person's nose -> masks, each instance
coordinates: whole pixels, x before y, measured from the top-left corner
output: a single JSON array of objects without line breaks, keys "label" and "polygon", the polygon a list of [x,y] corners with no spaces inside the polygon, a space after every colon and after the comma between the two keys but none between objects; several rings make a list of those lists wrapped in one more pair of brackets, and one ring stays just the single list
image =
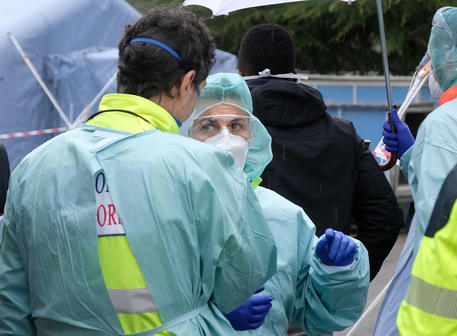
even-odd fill
[{"label": "person's nose", "polygon": [[230,132],[228,128],[226,127],[228,126],[223,126],[221,130],[220,134],[226,136],[224,135],[229,135]]}]

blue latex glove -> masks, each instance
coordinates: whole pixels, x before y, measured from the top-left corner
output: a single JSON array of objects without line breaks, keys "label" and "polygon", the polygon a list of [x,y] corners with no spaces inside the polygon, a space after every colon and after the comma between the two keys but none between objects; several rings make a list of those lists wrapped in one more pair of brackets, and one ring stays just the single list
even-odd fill
[{"label": "blue latex glove", "polygon": [[[224,314],[229,321],[233,328],[238,331],[258,329],[263,323],[268,312],[272,305],[271,302],[275,297],[268,295],[261,295],[259,296],[252,296],[242,305],[235,310],[227,314]],[[264,290],[263,286],[254,293],[258,293]]]},{"label": "blue latex glove", "polygon": [[397,131],[397,134],[393,133],[390,125],[387,120],[383,125],[383,130],[384,142],[386,146],[386,150],[392,153],[395,152],[397,153],[397,158],[400,159],[405,152],[414,144],[414,138],[407,124],[401,121],[398,116],[396,109],[392,109],[391,114],[391,118],[394,125]]},{"label": "blue latex glove", "polygon": [[341,232],[328,228],[325,232],[325,237],[317,242],[315,252],[316,256],[326,265],[331,266],[345,266],[351,264],[353,261],[357,250],[357,246],[354,240],[347,236]]}]

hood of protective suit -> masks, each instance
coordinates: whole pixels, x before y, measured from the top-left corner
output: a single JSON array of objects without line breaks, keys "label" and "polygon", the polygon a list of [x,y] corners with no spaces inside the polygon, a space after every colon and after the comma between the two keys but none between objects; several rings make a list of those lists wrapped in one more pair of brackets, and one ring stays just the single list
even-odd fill
[{"label": "hood of protective suit", "polygon": [[249,149],[245,166],[243,170],[248,176],[250,180],[254,180],[260,177],[264,169],[272,159],[271,142],[271,138],[267,131],[260,121],[252,114],[253,109],[251,95],[248,87],[245,81],[240,75],[233,73],[218,73],[207,77],[207,83],[201,93],[196,107],[193,113],[182,125],[180,129],[180,134],[190,137],[189,132],[195,119],[199,117],[205,112],[215,106],[223,104],[234,106],[246,112],[251,117],[250,122],[252,125],[252,134],[249,140]]},{"label": "hood of protective suit", "polygon": [[432,23],[432,27],[428,46],[434,74],[438,83],[443,91],[456,84],[457,84],[457,7],[442,7],[435,14]]},{"label": "hood of protective suit", "polygon": [[321,117],[325,113],[326,107],[321,94],[319,91],[311,87],[291,81],[279,79],[261,79],[250,82],[252,97],[255,114],[264,125],[269,126],[288,126],[293,127],[302,126],[310,123]]}]

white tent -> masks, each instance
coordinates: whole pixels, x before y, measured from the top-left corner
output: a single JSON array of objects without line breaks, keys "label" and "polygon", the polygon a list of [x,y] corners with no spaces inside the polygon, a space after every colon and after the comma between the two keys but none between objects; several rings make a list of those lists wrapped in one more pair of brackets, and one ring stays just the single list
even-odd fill
[{"label": "white tent", "polygon": [[[2,19],[0,26],[0,50],[1,54],[0,69],[0,134],[46,129],[65,125],[8,37],[6,33],[11,32],[27,54],[39,73],[52,90],[59,81],[59,76],[63,75],[68,69],[64,63],[60,63],[60,71],[52,67],[54,59],[49,56],[71,54],[79,50],[90,48],[115,48],[123,33],[124,25],[135,21],[141,15],[123,0],[73,0],[69,1],[49,0],[32,1],[22,0],[14,1],[1,1],[0,8]],[[11,165],[13,169],[26,154],[53,135],[37,135],[3,140],[7,149]],[[81,89],[97,91],[104,78],[98,78],[99,68],[91,80],[81,85]],[[68,101],[59,101],[67,114],[69,110]],[[68,92],[78,97],[80,92]],[[74,74],[75,81],[80,79]]]},{"label": "white tent", "polygon": [[[22,158],[35,148],[58,133],[22,136],[25,134],[7,136],[13,133],[40,130],[61,127],[66,125],[27,66],[6,33],[12,33],[35,67],[68,118],[72,122],[105,85],[117,70],[118,43],[123,34],[125,25],[133,23],[141,17],[140,13],[123,0],[73,0],[69,1],[51,0],[30,1],[26,0],[1,1],[2,22],[0,24],[0,50],[1,54],[0,69],[0,138],[4,143],[8,152],[11,168],[15,168]],[[212,71],[236,71],[236,56],[217,50],[216,54],[217,62]],[[114,82],[106,92],[116,92]],[[92,112],[98,107],[95,103]]]}]

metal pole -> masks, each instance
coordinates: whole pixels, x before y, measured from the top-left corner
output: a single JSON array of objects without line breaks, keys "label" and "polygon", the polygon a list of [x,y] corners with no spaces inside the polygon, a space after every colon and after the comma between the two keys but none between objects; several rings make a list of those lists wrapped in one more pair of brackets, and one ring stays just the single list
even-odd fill
[{"label": "metal pole", "polygon": [[117,75],[117,70],[104,86],[97,94],[88,105],[86,105],[82,111],[74,121],[70,128],[72,129],[79,126],[83,121],[85,119],[87,119],[91,109],[93,106],[104,93],[108,90],[111,85],[116,79]]},{"label": "metal pole", "polygon": [[383,298],[385,293],[393,280],[393,278],[389,280],[389,281],[382,290],[372,302],[357,321],[352,327],[346,335],[347,336],[351,336],[353,332],[364,319],[372,310],[372,309],[376,307],[379,301]]},{"label": "metal pole", "polygon": [[8,37],[16,48],[19,53],[22,57],[24,61],[29,68],[36,79],[56,109],[60,116],[68,127],[72,124],[71,123],[60,106],[55,98],[47,86],[44,82],[36,69],[30,60],[28,56],[27,56],[17,40],[12,33],[8,32],[7,35]]},{"label": "metal pole", "polygon": [[385,80],[388,108],[389,113],[392,109],[392,98],[391,91],[390,76],[388,63],[387,50],[384,25],[383,17],[382,4],[381,0],[376,0],[379,29],[381,44],[381,48],[383,64]]}]

